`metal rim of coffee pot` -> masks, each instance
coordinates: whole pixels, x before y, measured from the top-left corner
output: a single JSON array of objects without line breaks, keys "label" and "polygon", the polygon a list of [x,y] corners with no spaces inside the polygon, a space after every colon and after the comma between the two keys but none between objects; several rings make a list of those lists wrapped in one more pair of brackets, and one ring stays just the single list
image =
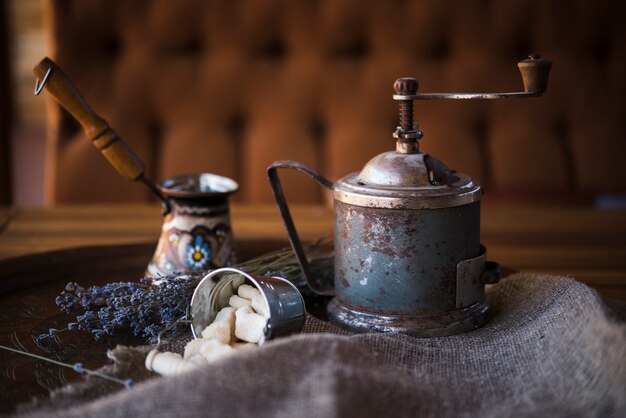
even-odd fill
[{"label": "metal rim of coffee pot", "polygon": [[201,173],[199,174],[190,174],[173,177],[162,181],[158,185],[158,189],[165,195],[169,197],[178,198],[219,197],[224,197],[233,194],[238,190],[239,186],[237,182],[230,178],[210,173]]},{"label": "metal rim of coffee pot", "polygon": [[[269,316],[264,332],[265,340],[269,340],[277,337],[289,335],[300,331],[304,325],[306,309],[304,300],[301,293],[293,283],[281,277],[253,276],[241,270],[230,267],[226,267],[214,270],[208,274],[200,281],[191,298],[189,317],[191,321],[191,329],[194,339],[202,338],[201,335],[197,335],[195,327],[196,323],[194,319],[194,301],[198,300],[205,286],[211,286],[209,297],[219,297],[219,295],[212,295],[216,289],[221,292],[230,287],[226,285],[219,288],[215,288],[225,274],[234,274],[244,278],[244,282],[250,283],[259,290],[269,311]],[[213,322],[218,311],[228,305],[217,307],[209,306],[204,308],[215,311],[210,313],[209,319],[201,325],[202,330]]]}]

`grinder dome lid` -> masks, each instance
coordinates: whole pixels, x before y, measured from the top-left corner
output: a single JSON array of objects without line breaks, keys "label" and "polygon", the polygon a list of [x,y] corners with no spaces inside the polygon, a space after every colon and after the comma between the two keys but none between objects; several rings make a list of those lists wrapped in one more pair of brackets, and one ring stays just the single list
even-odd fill
[{"label": "grinder dome lid", "polygon": [[483,193],[480,184],[465,174],[452,171],[443,163],[430,155],[422,153],[406,153],[392,151],[378,155],[368,162],[360,172],[352,173],[339,180],[334,186],[334,198],[339,201],[359,206],[390,208],[401,208],[432,209],[464,205],[480,200]]},{"label": "grinder dome lid", "polygon": [[339,201],[360,206],[391,208],[440,208],[464,205],[477,201],[482,197],[482,189],[478,183],[467,175],[451,170],[438,159],[419,151],[418,140],[424,136],[417,125],[413,123],[413,100],[418,88],[418,82],[413,78],[399,78],[393,85],[397,93],[393,98],[400,101],[400,123],[393,135],[397,139],[395,151],[387,152],[378,155],[368,162],[360,172],[347,175],[336,183],[334,189],[334,198]]}]

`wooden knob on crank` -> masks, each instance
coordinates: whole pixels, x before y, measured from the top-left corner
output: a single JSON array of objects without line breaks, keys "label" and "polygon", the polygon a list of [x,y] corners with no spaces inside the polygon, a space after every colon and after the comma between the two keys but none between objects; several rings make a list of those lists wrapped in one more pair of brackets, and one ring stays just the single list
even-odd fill
[{"label": "wooden knob on crank", "polygon": [[522,78],[525,92],[532,93],[543,93],[547,91],[547,87],[550,70],[552,65],[551,61],[544,59],[538,54],[529,55],[529,58],[519,62],[518,65]]}]

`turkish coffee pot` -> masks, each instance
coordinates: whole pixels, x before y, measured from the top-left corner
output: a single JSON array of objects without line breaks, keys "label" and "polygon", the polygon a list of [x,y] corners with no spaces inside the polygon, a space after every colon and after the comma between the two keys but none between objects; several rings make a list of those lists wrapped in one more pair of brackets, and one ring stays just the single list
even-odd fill
[{"label": "turkish coffee pot", "polygon": [[[450,169],[438,159],[420,151],[419,142],[423,135],[413,120],[413,101],[435,99],[496,99],[538,97],[546,92],[551,62],[534,55],[518,63],[524,86],[524,92],[498,93],[446,93],[418,94],[418,81],[413,78],[401,78],[395,81],[393,99],[400,102],[400,124],[392,135],[396,140],[396,149],[376,156],[367,163],[361,171],[349,174],[333,184],[306,165],[293,161],[277,161],[268,168],[269,180],[292,247],[309,286],[316,294],[334,296],[327,307],[330,320],[343,328],[357,332],[398,332],[421,337],[453,335],[482,326],[487,321],[489,308],[485,298],[485,285],[499,282],[500,268],[497,263],[486,261],[486,248],[480,244],[480,205],[483,189],[478,182],[467,175]],[[313,277],[286,201],[278,175],[278,168],[288,168],[304,172],[334,194],[334,283],[326,283]]]},{"label": "turkish coffee pot", "polygon": [[70,80],[56,63],[47,57],[32,69],[36,77],[35,95],[45,88],[51,96],[79,122],[85,134],[119,174],[128,180],[141,182],[162,202],[164,221],[157,247],[146,271],[146,275],[156,278],[177,273],[198,273],[211,269],[229,266],[235,264],[235,245],[232,233],[228,197],[237,191],[238,184],[229,178],[209,173],[183,175],[167,179],[156,185],[147,179],[143,163],[106,121],[93,111]]}]

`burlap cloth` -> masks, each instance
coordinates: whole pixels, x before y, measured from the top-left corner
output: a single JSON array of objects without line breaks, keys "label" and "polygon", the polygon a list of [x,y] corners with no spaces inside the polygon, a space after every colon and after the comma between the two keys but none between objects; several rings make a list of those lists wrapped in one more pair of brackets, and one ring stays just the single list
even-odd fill
[{"label": "burlap cloth", "polygon": [[[457,336],[423,339],[393,334],[350,335],[312,317],[308,318],[302,334],[271,342],[256,350],[244,350],[224,360],[185,375],[166,378],[152,376],[143,369],[145,348],[118,348],[111,353],[118,363],[108,368],[109,372],[143,381],[130,390],[92,379],[53,393],[52,400],[29,406],[29,412],[22,410],[27,416],[97,417],[106,418],[140,416],[160,417],[187,416],[323,417],[434,416],[568,416],[626,416],[626,325],[612,314],[595,291],[570,278],[517,274],[488,289],[488,299],[493,309],[492,320],[483,328]],[[172,348],[180,347],[185,341],[175,341]]]}]

